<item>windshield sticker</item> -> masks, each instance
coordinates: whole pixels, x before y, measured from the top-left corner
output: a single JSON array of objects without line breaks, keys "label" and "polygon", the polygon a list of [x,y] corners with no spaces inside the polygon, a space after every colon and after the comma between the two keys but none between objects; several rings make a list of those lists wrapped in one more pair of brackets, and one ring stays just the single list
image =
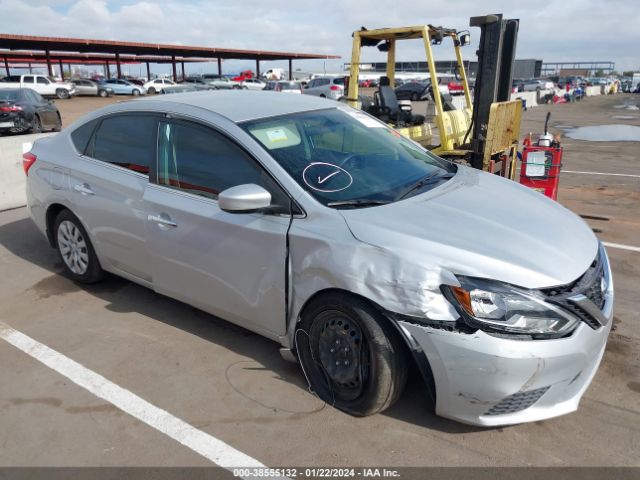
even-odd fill
[{"label": "windshield sticker", "polygon": [[288,139],[285,130],[281,128],[279,129],[270,130],[266,131],[266,134],[268,138],[271,142],[276,142],[285,141]]},{"label": "windshield sticker", "polygon": [[353,178],[345,169],[333,164],[322,162],[313,162],[306,167],[303,172],[303,180],[308,187],[319,192],[330,193],[342,191],[350,187],[353,182]]},{"label": "windshield sticker", "polygon": [[250,133],[262,143],[268,150],[273,150],[295,146],[301,144],[301,139],[294,122],[282,122],[282,123],[263,128],[254,128],[250,129]]}]

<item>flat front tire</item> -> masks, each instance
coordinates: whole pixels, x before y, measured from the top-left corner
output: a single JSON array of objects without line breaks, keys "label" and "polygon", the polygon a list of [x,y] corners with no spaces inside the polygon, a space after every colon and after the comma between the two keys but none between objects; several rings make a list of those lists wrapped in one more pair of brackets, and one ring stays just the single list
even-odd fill
[{"label": "flat front tire", "polygon": [[58,215],[54,223],[54,235],[57,251],[67,274],[74,280],[83,283],[89,284],[98,282],[104,278],[105,273],[102,269],[86,231],[76,216],[68,210],[62,210]]},{"label": "flat front tire", "polygon": [[408,364],[405,348],[399,335],[383,316],[368,302],[362,298],[339,292],[320,296],[306,306],[295,336],[298,357],[311,388],[327,403],[355,416],[366,416],[384,411],[398,399],[406,383]]}]

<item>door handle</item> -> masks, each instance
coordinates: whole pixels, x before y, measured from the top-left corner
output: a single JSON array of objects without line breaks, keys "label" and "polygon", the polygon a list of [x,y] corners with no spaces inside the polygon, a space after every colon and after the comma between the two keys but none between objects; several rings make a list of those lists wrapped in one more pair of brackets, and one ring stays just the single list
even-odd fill
[{"label": "door handle", "polygon": [[157,215],[149,214],[147,218],[149,222],[152,222],[164,227],[170,227],[174,228],[178,226],[176,222],[172,221],[168,216],[164,215]]},{"label": "door handle", "polygon": [[86,184],[77,184],[73,187],[75,191],[80,193],[83,195],[95,195],[95,192],[91,189],[89,185],[85,183]]}]

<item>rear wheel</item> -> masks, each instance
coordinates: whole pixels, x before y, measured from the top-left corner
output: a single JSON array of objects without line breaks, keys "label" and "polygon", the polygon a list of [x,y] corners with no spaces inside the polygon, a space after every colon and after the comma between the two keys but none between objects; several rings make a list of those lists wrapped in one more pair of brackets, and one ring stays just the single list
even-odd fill
[{"label": "rear wheel", "polygon": [[62,210],[56,218],[54,225],[54,236],[58,252],[67,273],[74,280],[83,283],[94,283],[99,281],[104,278],[105,274],[100,265],[97,257],[87,234],[77,217],[68,210]]},{"label": "rear wheel", "polygon": [[62,122],[60,114],[57,114],[56,122],[53,128],[52,127],[52,131],[57,132],[61,132]]},{"label": "rear wheel", "polygon": [[66,99],[70,98],[70,96],[69,91],[63,88],[60,88],[56,90],[56,97],[59,99]]},{"label": "rear wheel", "polygon": [[380,412],[391,406],[400,395],[406,382],[408,364],[404,347],[398,335],[377,310],[361,298],[341,293],[332,293],[313,300],[305,309],[299,328],[296,332],[296,345],[301,364],[312,389],[327,403],[356,416],[365,416]]},{"label": "rear wheel", "polygon": [[42,124],[40,119],[38,115],[34,115],[34,117],[31,124],[30,133],[38,133],[42,132]]}]

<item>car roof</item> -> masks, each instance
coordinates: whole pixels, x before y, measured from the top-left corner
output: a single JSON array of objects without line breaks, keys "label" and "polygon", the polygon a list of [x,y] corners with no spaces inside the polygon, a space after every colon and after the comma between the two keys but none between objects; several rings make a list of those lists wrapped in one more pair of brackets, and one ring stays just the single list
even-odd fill
[{"label": "car roof", "polygon": [[202,108],[216,113],[223,116],[236,123],[244,121],[262,118],[337,107],[337,102],[310,95],[301,95],[290,98],[274,92],[238,90],[231,90],[227,91],[208,91],[177,93],[165,96],[160,100],[155,97],[148,97],[130,102],[135,103],[148,101],[180,104]]}]

